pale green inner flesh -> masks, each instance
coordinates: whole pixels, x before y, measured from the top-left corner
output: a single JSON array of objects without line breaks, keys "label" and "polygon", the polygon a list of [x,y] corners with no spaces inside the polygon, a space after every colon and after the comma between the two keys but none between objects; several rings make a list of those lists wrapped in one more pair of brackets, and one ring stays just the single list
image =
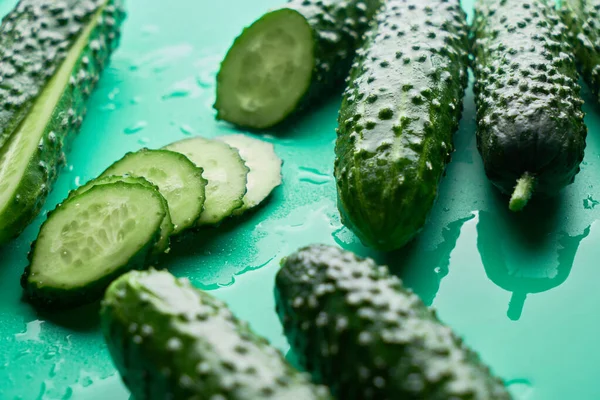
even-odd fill
[{"label": "pale green inner flesh", "polygon": [[203,175],[208,181],[206,188],[206,198],[203,211],[197,225],[204,225],[216,224],[232,214],[233,210],[242,206],[246,187],[248,169],[237,151],[223,142],[196,137],[171,144],[166,149],[184,154],[195,164],[204,169]]},{"label": "pale green inner flesh", "polygon": [[242,35],[228,53],[220,71],[217,92],[217,107],[221,118],[236,123],[259,127],[265,127],[278,122],[291,112],[305,93],[310,83],[314,63],[312,30],[304,18],[297,12],[287,9],[274,12],[260,19]]},{"label": "pale green inner flesh", "polygon": [[157,186],[169,205],[172,221],[174,225],[174,233],[178,233],[187,228],[191,227],[198,219],[202,211],[205,195],[205,182],[194,165],[188,162],[182,162],[181,155],[164,151],[144,151],[130,154],[111,166],[102,176],[113,175],[124,175],[141,176]]},{"label": "pale green inner flesh", "polygon": [[[69,198],[85,193],[95,186],[108,184],[117,182],[121,182],[133,184],[139,184],[156,190],[155,186],[151,185],[146,179],[138,177],[126,176],[107,176],[95,179],[88,182],[69,194]],[[164,200],[165,204],[164,205],[167,210],[165,217],[161,225],[161,236],[155,247],[156,254],[161,253],[168,249],[170,242],[170,237],[173,233],[173,226],[172,221],[166,200]]]},{"label": "pale green inner flesh", "polygon": [[159,197],[149,190],[139,185],[127,185],[118,183],[104,185],[73,199],[51,215],[40,231],[32,259],[30,280],[37,282],[38,286],[61,288],[79,287],[109,274],[127,264],[129,260],[147,244],[157,232],[164,217],[164,213]]},{"label": "pale green inner flesh", "polygon": [[19,128],[0,152],[0,215],[10,203],[27,168],[33,154],[37,151],[46,126],[56,106],[69,82],[70,77],[82,51],[85,47],[91,33],[97,24],[97,19],[102,11],[101,9],[98,13],[83,31],[68,53],[62,64],[35,101],[28,115],[24,120]]},{"label": "pale green inner flesh", "polygon": [[272,144],[240,134],[219,137],[219,139],[237,149],[250,171],[247,178],[247,191],[243,199],[244,205],[240,208],[234,211],[235,214],[239,214],[260,204],[282,181],[281,171],[282,161],[276,154]]}]

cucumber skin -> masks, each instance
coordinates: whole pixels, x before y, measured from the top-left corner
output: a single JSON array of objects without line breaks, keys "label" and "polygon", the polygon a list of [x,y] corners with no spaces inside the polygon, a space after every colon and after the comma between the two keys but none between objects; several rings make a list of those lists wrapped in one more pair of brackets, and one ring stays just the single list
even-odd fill
[{"label": "cucumber skin", "polygon": [[579,94],[578,76],[566,30],[553,6],[542,1],[530,0],[525,2],[513,0],[504,1],[494,0],[486,3],[478,2],[472,31],[473,53],[475,57],[475,91],[477,110],[477,144],[488,177],[503,193],[511,193],[517,181],[527,172],[535,177],[535,193],[550,196],[556,194],[564,187],[573,182],[583,159],[587,132],[581,109],[582,101]]},{"label": "cucumber skin", "polygon": [[568,27],[577,60],[580,64],[583,77],[592,90],[597,99],[600,94],[600,20],[599,15],[600,5],[600,1],[596,0],[563,0],[562,3],[561,15],[564,22]]},{"label": "cucumber skin", "polygon": [[314,245],[302,249],[282,260],[282,269],[277,273],[275,293],[278,313],[286,335],[302,366],[313,375],[314,381],[328,385],[336,398],[347,400],[372,399],[442,400],[451,399],[511,399],[502,382],[494,377],[476,354],[465,346],[461,340],[430,311],[414,293],[403,288],[400,280],[389,273],[387,267],[378,267],[372,260],[358,258],[353,253],[325,245]]},{"label": "cucumber skin", "polygon": [[[343,84],[354,58],[356,50],[360,45],[371,20],[383,3],[383,0],[291,0],[282,8],[294,10],[303,16],[312,29],[314,44],[314,65],[310,83],[304,95],[291,113],[269,126],[261,126],[260,129],[269,129],[283,122],[291,116],[312,107]],[[219,114],[218,98],[214,106],[217,111],[217,120],[223,119]],[[217,81],[223,79],[219,71]],[[269,13],[260,18],[268,17]],[[244,128],[254,128],[249,125]]]},{"label": "cucumber skin", "polygon": [[437,195],[437,187],[453,150],[452,134],[457,130],[462,110],[462,98],[467,84],[468,46],[466,19],[458,0],[431,0],[421,1],[389,0],[384,10],[379,14],[353,67],[340,110],[335,167],[338,196],[338,206],[343,222],[367,245],[379,250],[394,250],[409,242],[422,228]]},{"label": "cucumber skin", "polygon": [[[193,288],[188,282],[176,279],[167,272],[152,271],[137,271],[126,274],[113,283],[106,292],[101,311],[102,328],[112,357],[126,384],[137,399],[208,399],[220,394],[223,399],[241,400],[265,398],[282,399],[330,399],[327,389],[310,384],[303,373],[294,370],[277,350],[269,346],[267,341],[253,333],[246,324],[234,317],[225,304],[206,293]],[[274,381],[268,380],[266,376],[275,376]],[[207,366],[203,374],[200,364]],[[178,347],[169,345],[178,340]],[[215,343],[228,343],[218,347]],[[270,391],[270,396],[264,391]]]},{"label": "cucumber skin", "polygon": [[[32,242],[28,257],[28,264],[21,277],[20,281],[26,299],[38,309],[54,311],[75,307],[100,300],[109,284],[121,275],[132,269],[145,269],[155,258],[153,250],[160,239],[160,224],[154,238],[145,244],[125,265],[93,283],[77,289],[70,289],[68,293],[54,288],[39,287],[35,282],[30,282],[31,272],[31,265],[37,239]],[[53,211],[49,212],[46,220],[40,228],[40,232],[51,217],[53,213],[68,205],[72,202],[77,201],[77,197],[73,197],[58,205]],[[118,182],[110,185],[129,186],[135,185],[154,192],[157,198],[162,197],[156,189],[140,184]],[[102,185],[91,188],[80,196],[84,196],[93,191],[102,190]]]},{"label": "cucumber skin", "polygon": [[[62,166],[67,163],[64,148],[78,131],[86,111],[86,103],[99,78],[99,74],[108,62],[111,52],[118,46],[120,25],[125,16],[122,6],[121,0],[111,0],[105,1],[95,0],[88,2],[70,0],[66,2],[69,13],[82,15],[83,25],[72,18],[68,20],[65,29],[77,29],[78,34],[94,14],[105,3],[100,23],[92,31],[88,45],[82,53],[71,76],[72,80],[61,97],[44,132],[37,151],[31,158],[21,181],[12,199],[0,216],[0,245],[19,235],[32,221],[40,211]],[[23,74],[31,75],[31,63],[23,63],[23,70],[9,83],[12,87],[30,94],[18,98],[0,97],[2,103],[11,102],[11,109],[28,109],[49,80],[50,76],[33,79],[22,86],[19,77]],[[53,75],[64,59],[69,48],[61,49],[61,42],[53,43],[50,38],[50,44],[46,41],[36,44],[43,49],[43,55],[52,54],[56,49],[56,56],[43,67]],[[39,3],[45,4],[56,3],[52,1],[22,0],[14,11],[7,15],[3,21],[2,34],[10,36],[15,30],[6,31],[6,24],[22,16],[24,11],[17,11],[26,5],[42,15],[48,14]],[[37,33],[38,38],[49,35],[55,27],[60,16],[67,12],[45,19],[51,24]],[[27,56],[29,51],[22,47],[27,41],[25,36],[21,41],[15,42],[11,48],[16,56]],[[0,121],[20,121],[27,115],[16,113],[11,113],[0,116]],[[73,44],[79,35],[69,37],[69,45]],[[87,3],[96,6],[92,9],[84,7]],[[81,61],[87,56],[87,64]],[[8,122],[9,129],[13,122]]]}]

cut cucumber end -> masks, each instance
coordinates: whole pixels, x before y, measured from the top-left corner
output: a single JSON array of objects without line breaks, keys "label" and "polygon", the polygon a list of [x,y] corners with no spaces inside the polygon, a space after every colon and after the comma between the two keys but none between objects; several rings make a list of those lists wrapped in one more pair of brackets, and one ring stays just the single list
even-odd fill
[{"label": "cut cucumber end", "polygon": [[305,95],[309,88],[315,63],[314,52],[314,41],[312,29],[304,16],[295,10],[284,8],[266,14],[249,27],[237,38],[225,57],[217,78],[217,99],[214,107],[218,111],[217,118],[230,122],[239,126],[256,129],[263,129],[271,127],[281,122],[292,113]]},{"label": "cut cucumber end", "polygon": [[272,191],[282,183],[282,160],[276,155],[273,144],[242,134],[220,136],[218,139],[237,149],[249,170],[247,181],[247,191],[243,199],[244,205],[233,212],[234,215],[240,215],[248,210],[258,206],[270,195]]},{"label": "cut cucumber end", "polygon": [[535,178],[530,174],[526,172],[517,182],[509,203],[509,209],[514,212],[521,211],[528,203],[534,191],[535,182]]},{"label": "cut cucumber end", "polygon": [[85,193],[64,203],[51,213],[41,229],[32,251],[31,262],[24,275],[23,282],[26,292],[31,299],[38,303],[59,304],[72,303],[76,305],[83,301],[96,299],[113,278],[128,270],[143,267],[154,245],[160,236],[161,224],[166,216],[166,211],[157,191],[141,185],[118,182],[110,184],[95,186]]}]

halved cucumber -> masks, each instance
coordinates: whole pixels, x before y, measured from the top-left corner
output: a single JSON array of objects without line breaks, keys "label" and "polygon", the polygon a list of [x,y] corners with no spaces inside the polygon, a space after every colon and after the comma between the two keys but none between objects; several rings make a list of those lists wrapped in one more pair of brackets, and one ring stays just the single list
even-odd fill
[{"label": "halved cucumber", "polygon": [[239,151],[241,156],[249,170],[247,181],[247,191],[243,199],[243,206],[234,211],[233,215],[239,215],[252,208],[257,206],[268,197],[273,190],[282,183],[281,169],[282,165],[282,161],[276,154],[274,150],[274,146],[270,143],[241,134],[223,136],[218,138]]},{"label": "halved cucumber", "polygon": [[201,137],[195,137],[170,144],[164,148],[169,150],[182,153],[198,166],[203,168],[205,177],[208,181],[206,188],[206,199],[203,211],[197,223],[198,226],[217,224],[243,205],[243,199],[246,192],[247,175],[249,171],[238,151],[225,143],[220,141],[206,139]]},{"label": "halved cucumber", "polygon": [[[159,191],[158,187],[142,177],[127,176],[116,176],[112,175],[94,179],[74,190],[70,192],[67,200],[84,193],[88,191],[95,186],[118,182],[122,182],[134,184],[139,184]],[[161,193],[161,200],[163,203],[164,207],[167,211],[164,219],[161,225],[161,231],[160,238],[156,244],[153,253],[155,255],[160,255],[169,249],[170,243],[170,237],[173,233],[174,227],[171,217],[167,201]]]},{"label": "halved cucumber", "polygon": [[158,186],[159,190],[168,202],[174,229],[173,234],[177,234],[195,224],[202,212],[205,199],[205,188],[208,182],[202,177],[203,170],[197,166],[185,156],[176,152],[165,150],[153,150],[143,149],[136,152],[128,153],[120,160],[111,165],[101,176],[122,175],[141,176]]},{"label": "halved cucumber", "polygon": [[144,268],[160,235],[162,223],[167,213],[159,191],[142,185],[117,182],[109,184],[95,186],[82,195],[74,197],[60,205],[49,215],[32,247],[29,257],[30,262],[21,279],[21,283],[29,300],[39,307],[56,308],[78,305],[99,299],[110,282],[127,270]]},{"label": "halved cucumber", "polygon": [[217,80],[217,98],[215,106],[218,112],[217,117],[238,125],[259,129],[268,128],[280,122],[294,111],[310,87],[315,62],[314,53],[315,40],[310,24],[302,14],[295,10],[284,8],[266,14],[249,27],[237,38],[224,59]]}]

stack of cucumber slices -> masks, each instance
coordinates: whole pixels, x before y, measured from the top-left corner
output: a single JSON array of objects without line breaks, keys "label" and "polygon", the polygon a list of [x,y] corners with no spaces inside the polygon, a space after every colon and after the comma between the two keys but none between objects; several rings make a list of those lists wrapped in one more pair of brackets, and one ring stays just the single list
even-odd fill
[{"label": "stack of cucumber slices", "polygon": [[45,308],[72,307],[99,299],[110,282],[125,272],[150,266],[160,254],[168,251],[171,237],[201,226],[215,226],[232,216],[238,216],[262,203],[281,182],[281,159],[276,155],[272,144],[241,134],[220,137],[214,140],[197,137],[176,142],[158,150],[144,149],[129,153],[106,169],[101,175],[70,193],[66,200],[50,213],[31,249],[28,266],[23,274],[21,282],[27,297],[34,305]]}]

